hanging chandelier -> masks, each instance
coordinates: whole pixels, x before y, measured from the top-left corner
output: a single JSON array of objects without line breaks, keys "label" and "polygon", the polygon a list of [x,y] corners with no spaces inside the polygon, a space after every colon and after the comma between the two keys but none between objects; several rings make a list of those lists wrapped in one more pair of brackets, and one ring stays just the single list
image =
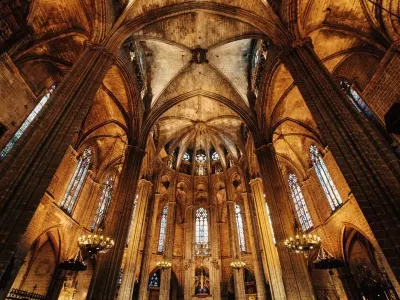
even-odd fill
[{"label": "hanging chandelier", "polygon": [[238,260],[231,262],[230,266],[234,269],[237,269],[238,270],[245,267],[246,265],[246,263],[242,261]]},{"label": "hanging chandelier", "polygon": [[318,252],[317,258],[313,261],[314,267],[317,269],[332,269],[341,267],[344,265],[343,261],[337,258],[336,258],[332,255],[326,250],[325,250],[322,246]]},{"label": "hanging chandelier", "polygon": [[163,259],[163,260],[157,262],[156,264],[159,269],[164,270],[170,268],[172,265],[172,263],[167,260]]},{"label": "hanging chandelier", "polygon": [[78,245],[80,249],[87,251],[90,255],[94,255],[100,253],[104,253],[108,252],[111,248],[113,248],[115,244],[114,240],[111,239],[102,235],[101,236],[94,234],[96,235],[85,235],[78,238]]},{"label": "hanging chandelier", "polygon": [[316,249],[320,246],[321,242],[321,238],[319,236],[315,235],[310,235],[312,234],[307,235],[303,234],[305,235],[296,235],[295,237],[291,237],[285,240],[284,244],[289,250],[289,251],[297,253],[306,253],[312,249]]}]

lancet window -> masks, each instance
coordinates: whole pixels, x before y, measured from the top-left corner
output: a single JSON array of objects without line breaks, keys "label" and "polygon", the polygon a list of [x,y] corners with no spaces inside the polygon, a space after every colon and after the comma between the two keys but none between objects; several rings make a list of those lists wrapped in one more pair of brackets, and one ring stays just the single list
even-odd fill
[{"label": "lancet window", "polygon": [[158,246],[158,252],[164,252],[166,235],[167,219],[168,211],[168,207],[167,205],[163,207],[160,225],[159,239]]},{"label": "lancet window", "polygon": [[20,138],[35,119],[45,105],[56,88],[56,84],[53,84],[42,97],[38,103],[25,120],[5,146],[1,151],[0,154],[0,160],[3,160],[12,149]]},{"label": "lancet window", "polygon": [[294,174],[289,174],[288,179],[289,186],[296,212],[302,228],[304,232],[305,231],[309,230],[313,225],[304,197],[298,182],[297,176]]},{"label": "lancet window", "polygon": [[266,208],[269,221],[272,234],[272,238],[275,245],[276,244],[276,240],[272,224],[272,221],[269,208],[267,203],[264,204],[266,204]]},{"label": "lancet window", "polygon": [[245,252],[246,250],[245,237],[243,223],[243,219],[242,215],[241,208],[238,204],[235,204],[235,210],[236,222],[238,237],[238,239],[240,251]]},{"label": "lancet window", "polygon": [[213,161],[218,161],[219,160],[219,156],[217,152],[215,152],[217,151],[213,152],[211,157]]},{"label": "lancet window", "polygon": [[87,148],[84,152],[79,161],[72,178],[69,184],[65,194],[61,202],[60,206],[63,210],[69,214],[71,213],[76,201],[78,198],[88,173],[92,160],[92,152],[91,148]]},{"label": "lancet window", "polygon": [[134,201],[134,206],[132,214],[130,227],[127,240],[126,242],[126,246],[127,248],[130,240],[131,234],[132,236],[133,225],[136,213],[137,202],[138,198],[138,194],[137,193]]},{"label": "lancet window", "polygon": [[204,208],[200,208],[196,210],[195,233],[196,231],[196,243],[200,244],[201,243],[208,243],[208,213],[206,209]]},{"label": "lancet window", "polygon": [[156,272],[154,272],[151,276],[149,282],[149,287],[160,287],[160,278],[159,274],[160,275],[158,271]]},{"label": "lancet window", "polygon": [[362,97],[354,87],[354,85],[351,85],[347,80],[342,78],[340,81],[340,85],[347,96],[352,103],[356,108],[358,112],[362,113],[371,123],[373,126],[381,135],[391,146],[395,155],[400,156],[400,146],[398,142],[388,133],[384,125],[378,118],[365,102]]},{"label": "lancet window", "polygon": [[328,199],[330,205],[332,210],[333,211],[341,205],[342,201],[340,196],[334,183],[333,182],[331,177],[322,158],[319,153],[318,149],[314,144],[310,148],[310,155],[313,166],[316,172],[318,178]]},{"label": "lancet window", "polygon": [[104,221],[110,205],[113,195],[114,179],[111,175],[106,181],[104,185],[100,199],[96,213],[92,226],[92,231],[96,230]]}]

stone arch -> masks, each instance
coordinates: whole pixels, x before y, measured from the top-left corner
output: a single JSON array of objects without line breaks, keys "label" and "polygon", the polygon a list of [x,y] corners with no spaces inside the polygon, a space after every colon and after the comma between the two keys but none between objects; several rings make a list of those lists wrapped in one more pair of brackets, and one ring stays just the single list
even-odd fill
[{"label": "stone arch", "polygon": [[[287,45],[292,39],[289,34],[284,28],[279,19],[271,9],[266,13],[271,17],[272,21],[245,9],[234,6],[226,5],[219,3],[204,1],[195,2],[180,3],[179,5],[170,5],[152,10],[141,14],[136,17],[126,18],[125,22],[123,21],[111,37],[107,39],[107,44],[114,52],[128,38],[131,33],[139,30],[150,24],[173,17],[186,14],[197,11],[204,11],[213,14],[225,16],[250,25],[254,27],[269,37],[277,45]],[[126,17],[134,8],[134,4],[127,8]],[[266,5],[264,7],[268,9]]]},{"label": "stone arch", "polygon": [[261,139],[257,123],[249,109],[246,107],[241,107],[230,100],[220,95],[215,93],[202,90],[196,90],[194,91],[188,92],[180,95],[174,98],[170,99],[152,111],[146,121],[144,122],[143,127],[141,144],[145,144],[147,136],[148,136],[157,120],[169,109],[183,101],[187,100],[196,96],[203,96],[209,98],[218,102],[228,107],[238,114],[241,119],[245,122],[252,134],[255,141],[260,141]]},{"label": "stone arch", "polygon": [[20,269],[14,282],[12,288],[15,289],[24,291],[33,292],[39,295],[45,296],[52,282],[54,273],[59,262],[60,262],[61,250],[61,236],[57,227],[51,227],[46,230],[37,237],[33,242],[23,264]]}]

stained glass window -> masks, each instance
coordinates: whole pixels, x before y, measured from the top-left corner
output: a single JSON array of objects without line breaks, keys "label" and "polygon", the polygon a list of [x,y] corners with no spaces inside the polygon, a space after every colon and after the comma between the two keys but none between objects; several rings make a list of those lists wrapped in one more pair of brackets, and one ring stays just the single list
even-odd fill
[{"label": "stained glass window", "polygon": [[264,204],[266,204],[266,208],[269,221],[272,234],[272,238],[275,245],[276,243],[276,241],[273,228],[272,223],[272,221],[269,208],[267,203]]},{"label": "stained glass window", "polygon": [[135,218],[137,202],[138,198],[138,194],[137,193],[134,201],[134,206],[132,214],[130,227],[127,240],[126,242],[126,246],[127,248],[130,240],[130,238],[132,233],[134,220]]},{"label": "stained glass window", "polygon": [[190,156],[188,152],[185,152],[183,155],[183,160],[188,161],[190,160]]},{"label": "stained glass window", "polygon": [[56,84],[53,84],[47,91],[43,97],[41,98],[39,102],[31,112],[25,120],[5,146],[1,151],[0,154],[0,160],[3,160],[12,149],[20,138],[24,133],[29,126],[34,120],[40,112],[45,105],[56,88]]},{"label": "stained glass window", "polygon": [[238,237],[239,247],[242,252],[245,252],[246,250],[245,237],[244,233],[243,220],[241,209],[239,205],[237,204],[236,203],[234,207],[235,209],[236,222]]},{"label": "stained glass window", "polygon": [[342,204],[342,200],[330,175],[323,160],[320,155],[318,150],[316,146],[312,145],[310,148],[310,157],[319,180],[327,197],[332,210],[334,210]]},{"label": "stained glass window", "polygon": [[305,231],[309,230],[313,225],[304,197],[298,182],[297,176],[294,174],[289,174],[288,179],[289,186],[296,212],[302,228],[304,232]]},{"label": "stained glass window", "polygon": [[219,156],[217,152],[215,151],[212,155],[212,157],[211,157],[213,161],[215,161],[219,160]]},{"label": "stained glass window", "polygon": [[98,228],[101,223],[105,220],[107,212],[109,208],[110,204],[113,194],[114,181],[113,177],[109,177],[111,178],[108,178],[104,185],[100,199],[96,213],[92,226],[92,231],[93,231]]},{"label": "stained glass window", "polygon": [[367,117],[376,119],[376,117],[363,100],[359,94],[350,84],[347,80],[343,79],[341,79],[340,84],[342,88],[342,89],[347,95],[353,104],[357,109],[359,112],[363,112]]},{"label": "stained glass window", "polygon": [[195,223],[196,237],[196,243],[200,244],[201,243],[208,243],[208,213],[206,209],[204,208],[200,208],[196,210],[196,219]]},{"label": "stained glass window", "polygon": [[69,184],[65,194],[61,202],[60,206],[63,210],[69,214],[71,214],[73,208],[81,190],[86,178],[89,169],[91,164],[92,158],[92,152],[91,148],[87,148],[84,152],[79,161],[72,178]]},{"label": "stained glass window", "polygon": [[203,153],[198,154],[196,156],[196,160],[201,163],[205,162],[206,160],[206,155]]},{"label": "stained glass window", "polygon": [[151,276],[149,282],[149,287],[160,287],[160,281],[159,272],[157,271],[158,272],[154,272]]},{"label": "stained glass window", "polygon": [[168,207],[167,205],[163,207],[161,220],[160,225],[160,229],[158,247],[158,252],[163,252],[165,247],[166,232],[167,220],[168,211]]},{"label": "stained glass window", "polygon": [[362,97],[354,87],[345,79],[340,79],[340,85],[345,93],[348,97],[348,98],[356,108],[358,112],[362,113],[370,122],[374,127],[381,135],[391,146],[395,155],[400,156],[400,146],[398,142],[388,133],[384,125],[364,101]]}]

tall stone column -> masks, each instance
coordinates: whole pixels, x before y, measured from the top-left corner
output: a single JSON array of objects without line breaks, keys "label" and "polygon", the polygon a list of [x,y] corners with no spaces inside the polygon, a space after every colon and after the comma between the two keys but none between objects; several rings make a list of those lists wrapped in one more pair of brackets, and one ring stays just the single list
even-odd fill
[{"label": "tall stone column", "polygon": [[154,200],[152,209],[150,226],[148,226],[146,234],[146,238],[144,247],[143,260],[140,276],[139,297],[140,300],[144,300],[148,299],[148,288],[150,268],[152,248],[153,242],[156,235],[156,230],[158,210],[160,199],[161,194],[154,194]]},{"label": "tall stone column", "polygon": [[[176,206],[175,197],[171,197],[173,198],[169,200],[168,204],[167,227],[165,244],[164,251],[164,259],[168,260],[168,261],[172,262],[173,254],[174,241],[175,219],[175,210]],[[164,300],[168,300],[170,298],[171,276],[172,268],[167,269],[163,270],[162,269],[161,274],[160,298],[160,299]]]},{"label": "tall stone column", "polygon": [[210,242],[211,240],[210,247],[211,251],[210,264],[210,273],[211,285],[212,287],[210,291],[212,295],[214,300],[221,300],[221,290],[220,286],[221,280],[221,275],[220,242],[220,223],[218,223],[217,210],[215,205],[209,205],[210,215],[210,223],[212,230],[209,231],[210,237]]},{"label": "tall stone column", "polygon": [[[281,173],[272,144],[260,146],[256,151],[255,150],[258,161],[267,201],[270,210],[273,227],[276,240],[276,244],[279,257],[281,263],[282,275],[284,285],[287,299],[315,299],[313,290],[308,272],[306,268],[305,259],[303,255],[289,252],[284,245],[284,240],[288,237],[294,235],[294,226],[293,221],[294,219],[289,207],[289,201]],[[260,201],[259,196],[255,198],[257,210],[265,210],[265,201]],[[263,227],[267,225],[269,220],[265,219]],[[251,187],[255,189],[254,182]],[[256,191],[257,195],[261,191]],[[286,298],[276,298],[280,300]],[[259,212],[260,215],[266,215]],[[272,286],[273,290],[276,287]]]},{"label": "tall stone column", "polygon": [[252,189],[253,200],[258,228],[260,234],[263,259],[265,262],[264,272],[269,281],[272,297],[275,299],[286,299],[286,295],[282,277],[281,265],[279,259],[277,248],[274,242],[274,237],[266,208],[263,185],[261,178],[255,178],[250,181],[251,191]]},{"label": "tall stone column", "polygon": [[[4,287],[0,292],[0,298],[5,297],[8,289],[13,281],[20,266],[19,262],[24,259],[29,249],[18,246],[28,225],[61,161],[71,142],[73,137],[79,130],[83,121],[86,116],[104,77],[116,58],[113,54],[101,46],[88,45],[70,72],[56,90],[50,100],[45,112],[37,119],[23,136],[14,148],[0,164],[0,232],[0,277]],[[2,277],[7,269],[7,279]]]},{"label": "tall stone column", "polygon": [[253,218],[251,217],[249,203],[249,198],[247,193],[242,193],[242,196],[244,204],[244,211],[246,223],[248,231],[250,247],[251,252],[253,257],[254,265],[254,273],[256,281],[257,295],[257,299],[263,300],[267,299],[266,292],[265,284],[266,280],[262,270],[262,260],[259,249],[256,246],[255,239],[256,237],[253,228],[253,221],[252,223]]},{"label": "tall stone column", "polygon": [[189,205],[186,211],[185,222],[184,226],[185,232],[184,236],[185,238],[185,244],[184,242],[185,248],[184,252],[185,254],[185,263],[184,267],[185,271],[184,276],[184,299],[190,299],[194,293],[194,286],[193,288],[194,283],[195,265],[193,256],[194,248],[194,226],[193,222],[194,218],[194,205]]},{"label": "tall stone column", "polygon": [[400,229],[400,173],[399,162],[384,139],[375,131],[370,123],[363,114],[358,113],[315,53],[310,38],[296,43],[284,52],[283,59],[285,65],[290,72],[306,103],[311,112],[324,140],[329,147],[360,207],[364,214],[383,252],[398,280],[400,280]]},{"label": "tall stone column", "polygon": [[[241,259],[241,252],[239,247],[237,229],[236,223],[235,208],[235,203],[232,199],[229,189],[229,184],[227,190],[227,196],[228,200],[227,203],[228,217],[229,231],[231,235],[230,237],[231,247],[231,252],[233,260]],[[246,299],[245,293],[244,282],[244,276],[243,269],[234,270],[234,268],[233,272],[235,287],[235,299],[242,300]]]},{"label": "tall stone column", "polygon": [[138,268],[138,258],[141,235],[144,231],[148,201],[152,191],[152,183],[144,179],[141,179],[138,186],[138,197],[135,210],[135,215],[133,215],[133,222],[132,227],[130,230],[131,234],[126,255],[126,263],[123,272],[123,276],[118,299],[125,300],[131,300],[133,295],[135,283],[135,278]]},{"label": "tall stone column", "polygon": [[109,253],[98,255],[98,259],[90,287],[87,299],[104,300],[114,299],[116,291],[122,260],[129,231],[139,179],[142,161],[145,153],[143,150],[135,146],[129,146],[126,152],[123,168],[114,201],[116,202],[116,209],[111,219],[107,222],[104,234],[113,238],[116,242],[114,247]]}]

